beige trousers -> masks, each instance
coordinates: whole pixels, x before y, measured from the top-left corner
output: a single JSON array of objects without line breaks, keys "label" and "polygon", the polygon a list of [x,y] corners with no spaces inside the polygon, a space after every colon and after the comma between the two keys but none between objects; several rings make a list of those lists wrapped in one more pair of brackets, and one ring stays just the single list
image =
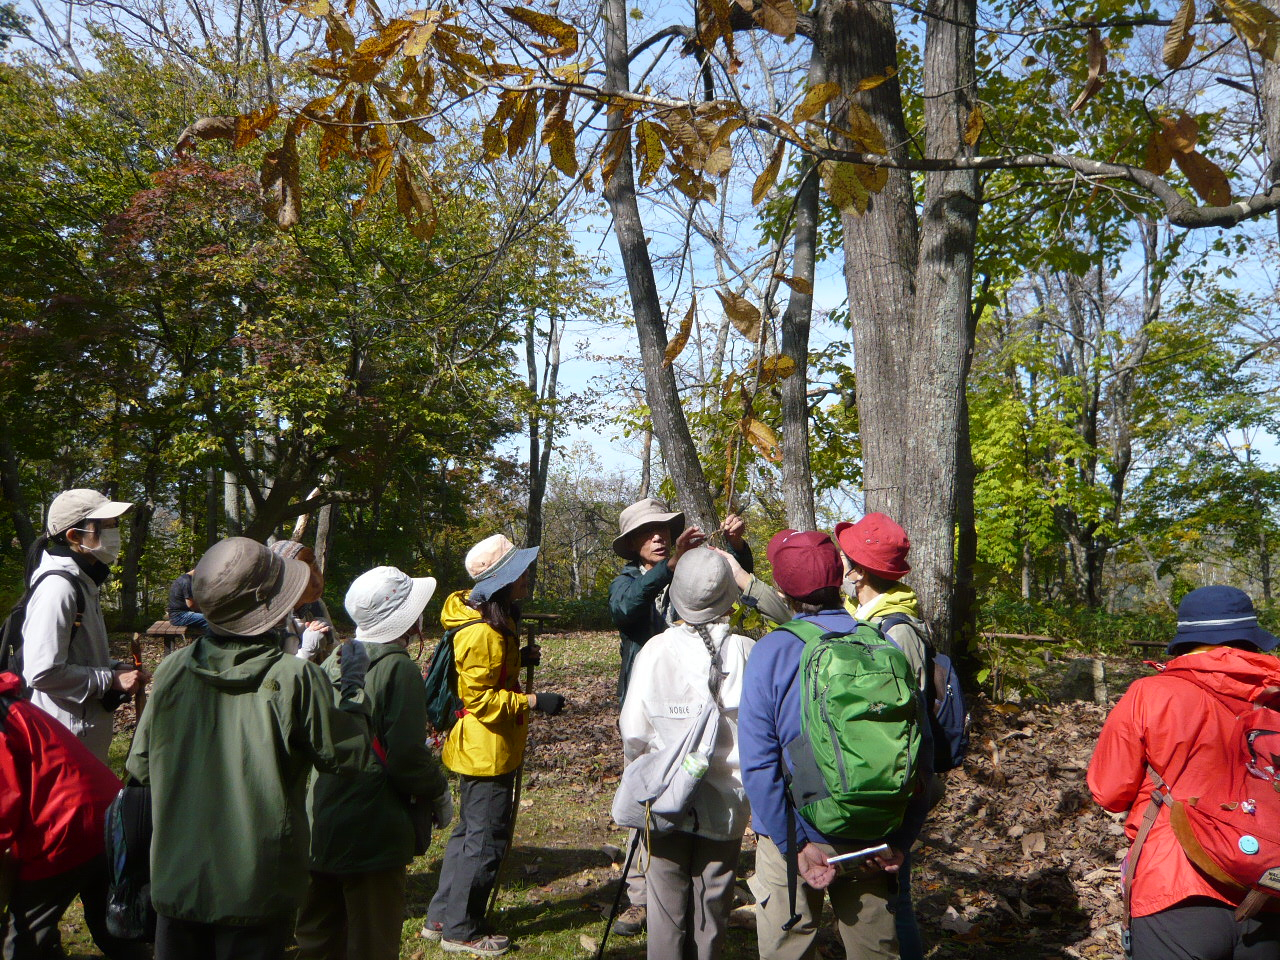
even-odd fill
[{"label": "beige trousers", "polygon": [[[816,955],[816,934],[819,928],[825,896],[829,894],[848,960],[897,960],[899,952],[893,915],[888,907],[893,894],[890,875],[882,872],[871,874],[851,874],[837,878],[826,891],[813,890],[798,878],[796,910],[801,919],[787,932],[781,928],[789,918],[786,859],[769,837],[759,835],[756,852],[755,873],[748,884],[757,901],[757,936],[761,960],[812,960]],[[841,851],[824,844],[818,844],[829,856]]]}]

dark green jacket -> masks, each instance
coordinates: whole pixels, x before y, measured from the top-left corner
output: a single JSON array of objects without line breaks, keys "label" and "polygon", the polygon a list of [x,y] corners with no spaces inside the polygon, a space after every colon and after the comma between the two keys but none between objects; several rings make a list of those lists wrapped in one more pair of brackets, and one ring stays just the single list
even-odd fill
[{"label": "dark green jacket", "polygon": [[[348,776],[319,773],[312,778],[307,810],[311,824],[311,868],[318,872],[345,874],[380,871],[406,865],[413,859],[414,832],[407,805],[410,795],[431,803],[448,787],[442,767],[427,745],[426,695],[422,675],[404,647],[394,643],[364,643],[371,661],[364,688],[371,712],[374,733],[385,755],[385,764],[379,771]],[[327,659],[323,668],[335,682],[339,671],[336,652]]]},{"label": "dark green jacket", "polygon": [[[611,616],[621,635],[621,665],[618,687],[618,698],[620,703],[624,700],[633,662],[641,647],[650,639],[667,629],[668,622],[679,618],[678,612],[673,615],[667,591],[672,576],[666,559],[647,571],[643,571],[638,560],[630,561],[610,584],[609,603]],[[755,566],[749,545],[745,545],[741,551],[729,548],[745,571],[752,572]]]},{"label": "dark green jacket", "polygon": [[207,923],[253,925],[290,919],[307,888],[309,833],[305,808],[308,777],[313,767],[328,771],[378,770],[362,696],[336,707],[332,682],[317,665],[283,653],[275,639],[205,636],[161,661],[126,764],[129,773],[152,789],[151,891],[156,911],[172,918]]}]

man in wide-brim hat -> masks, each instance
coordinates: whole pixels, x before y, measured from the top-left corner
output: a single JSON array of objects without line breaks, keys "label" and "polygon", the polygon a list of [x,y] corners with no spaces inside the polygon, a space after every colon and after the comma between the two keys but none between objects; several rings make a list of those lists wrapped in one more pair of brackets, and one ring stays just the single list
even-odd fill
[{"label": "man in wide-brim hat", "polygon": [[[627,507],[620,515],[619,533],[613,542],[614,552],[628,562],[610,585],[610,613],[621,634],[618,697],[620,705],[625,699],[632,665],[642,646],[680,618],[678,612],[673,610],[668,593],[673,573],[682,555],[708,539],[698,526],[685,527],[685,513],[670,510],[665,502],[655,497],[646,497]],[[613,930],[623,935],[638,934],[645,926],[643,874],[633,873],[628,879],[630,907],[618,917]],[[736,562],[749,573],[754,567],[752,554],[743,536],[745,524],[738,515],[730,514],[721,526]]]}]

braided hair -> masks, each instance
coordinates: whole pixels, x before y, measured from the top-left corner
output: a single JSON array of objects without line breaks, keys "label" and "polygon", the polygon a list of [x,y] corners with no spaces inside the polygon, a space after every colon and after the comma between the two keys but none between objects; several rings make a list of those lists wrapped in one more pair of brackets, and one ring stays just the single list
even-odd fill
[{"label": "braided hair", "polygon": [[725,673],[719,650],[706,624],[690,624],[701,638],[706,648],[710,658],[708,685],[714,700],[719,704],[719,694]]}]

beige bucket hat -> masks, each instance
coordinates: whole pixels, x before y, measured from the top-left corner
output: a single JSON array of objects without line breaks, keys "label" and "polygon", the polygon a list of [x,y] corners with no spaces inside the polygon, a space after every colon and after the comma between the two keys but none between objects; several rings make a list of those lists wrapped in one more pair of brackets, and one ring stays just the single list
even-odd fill
[{"label": "beige bucket hat", "polygon": [[649,497],[632,504],[621,512],[619,525],[620,532],[613,542],[613,549],[616,554],[626,560],[636,560],[636,552],[629,547],[628,538],[635,530],[650,524],[665,523],[669,525],[673,542],[684,529],[685,517],[684,512],[670,512],[666,503],[660,499]]}]

